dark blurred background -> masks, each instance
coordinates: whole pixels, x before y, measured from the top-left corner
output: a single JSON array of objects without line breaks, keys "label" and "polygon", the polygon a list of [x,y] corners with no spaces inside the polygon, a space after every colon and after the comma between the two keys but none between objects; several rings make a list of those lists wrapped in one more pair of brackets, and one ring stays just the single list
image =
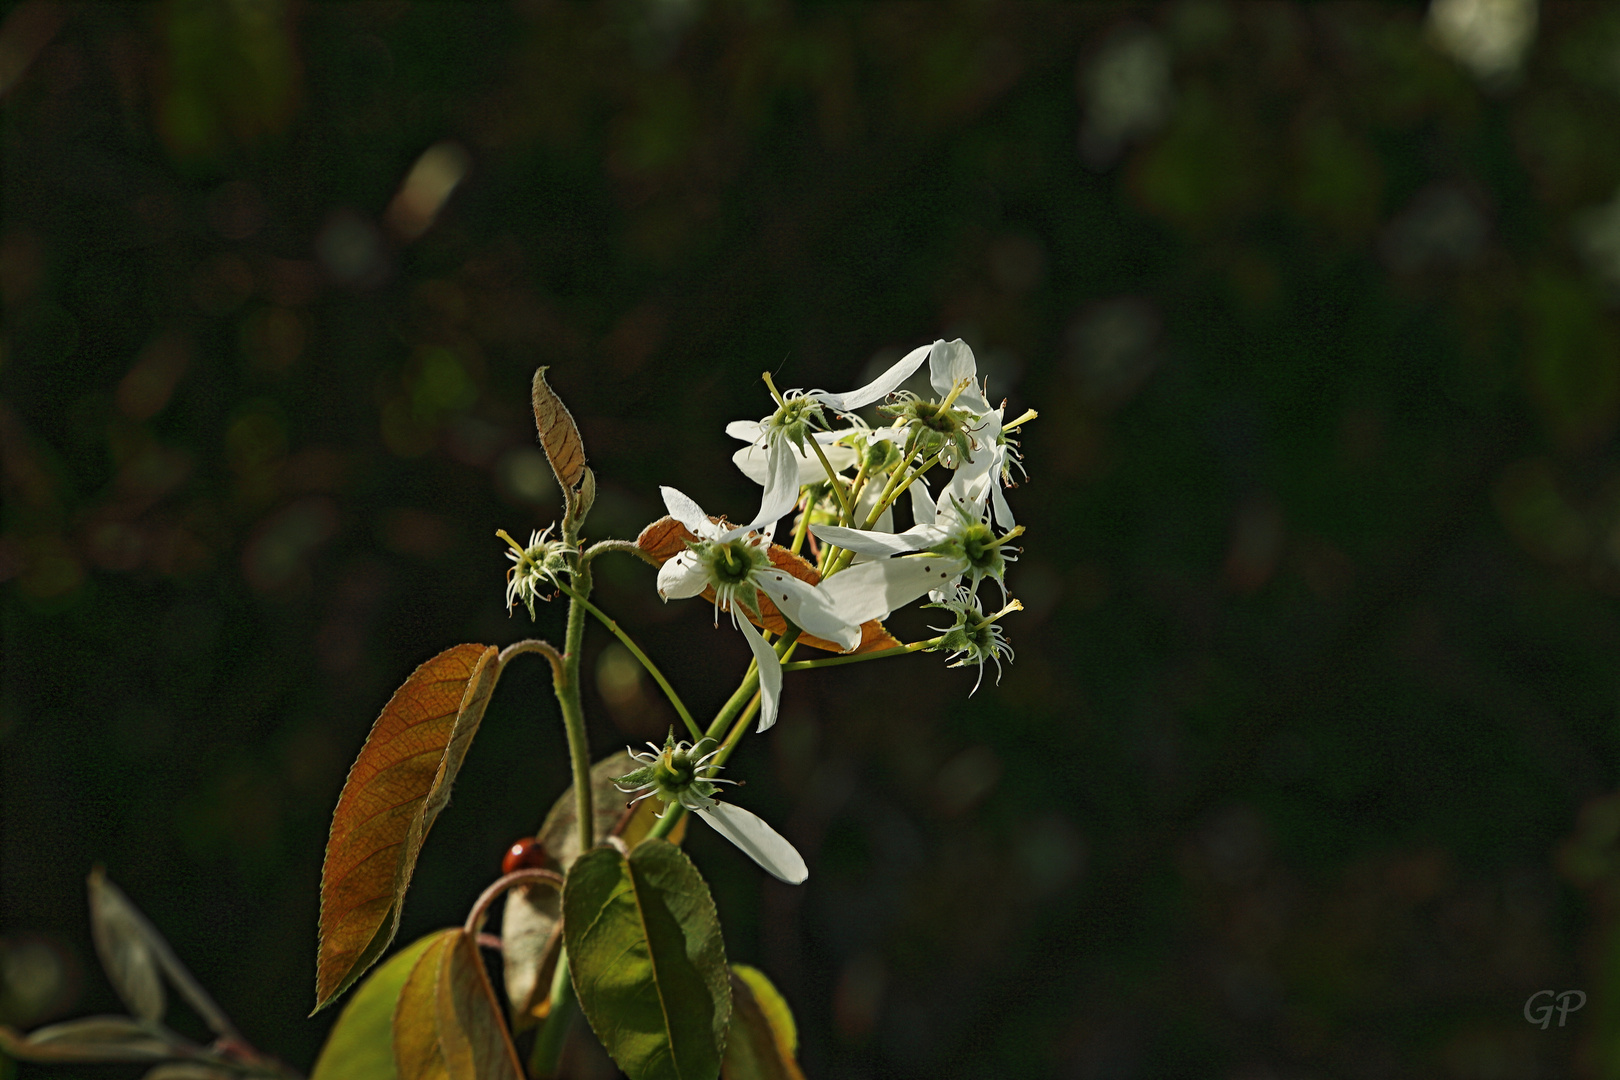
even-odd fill
[{"label": "dark blurred background", "polygon": [[[540,363],[579,419],[602,488],[587,534],[629,536],[661,512],[655,485],[674,482],[714,512],[748,513],[759,491],[731,467],[723,423],[768,411],[759,379],[841,390],[916,343],[963,336],[1012,410],[1040,409],[1023,442],[1029,480],[1011,499],[1030,532],[1009,583],[1028,609],[1007,622],[1018,656],[998,687],[925,655],[790,678],[782,724],[736,757],[751,803],[807,852],[809,885],[781,887],[708,833],[687,844],[715,889],[732,958],[765,967],[797,1010],[807,1073],[819,1077],[1620,1077],[1620,729],[1620,451],[1620,139],[1620,9],[1516,0],[1297,6],[1192,0],[1138,7],[993,3],[833,5],[693,0],[480,4],[171,0],[141,5],[21,3],[0,20],[4,221],[0,242],[4,681],[0,718],[0,1021],[22,1026],[117,1007],[90,948],[83,878],[98,861],[150,916],[256,1044],[307,1068],[335,1012],[310,1018],[321,849],[346,769],[387,696],[417,663],[452,643],[561,635],[561,606],[508,618],[498,526],[523,536],[556,516],[557,492],[535,444],[525,386]],[[401,940],[456,921],[566,783],[566,753],[543,663],[510,670],[419,866]],[[714,709],[747,662],[743,643],[699,603],[660,605],[645,565],[603,561],[598,596],[661,660],[699,713]],[[673,717],[594,627],[588,643],[595,752],[660,735]],[[1590,1003],[1544,1031],[1524,1019],[1529,995],[1576,988]],[[915,611],[891,622],[906,637],[930,621]]]}]

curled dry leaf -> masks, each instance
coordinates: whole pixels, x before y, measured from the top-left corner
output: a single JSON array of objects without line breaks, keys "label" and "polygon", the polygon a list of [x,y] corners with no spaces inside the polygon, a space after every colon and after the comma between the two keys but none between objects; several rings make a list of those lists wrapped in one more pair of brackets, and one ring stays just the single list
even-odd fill
[{"label": "curled dry leaf", "polygon": [[323,867],[317,977],[317,1011],[330,1003],[373,964],[397,932],[403,898],[425,836],[449,798],[451,786],[480,723],[500,670],[495,647],[470,644],[451,648],[421,665],[391,698],[372,729],[346,781],[334,814]]},{"label": "curled dry leaf", "polygon": [[[636,545],[661,565],[684,549],[686,541],[696,541],[697,537],[672,517],[665,516],[647,526],[637,538]],[[782,546],[773,543],[766,553],[775,567],[813,586],[821,581],[818,571],[806,560]],[[875,619],[861,624],[861,642],[850,653],[865,653],[900,647],[901,643]],[[750,622],[778,635],[786,630],[787,623],[767,594],[757,593],[762,618],[749,617]],[[844,652],[838,645],[802,631],[798,640],[802,643],[834,653]],[[702,595],[712,603],[715,599],[713,588],[706,588]]]},{"label": "curled dry leaf", "polygon": [[536,370],[532,383],[531,393],[533,409],[538,435],[545,453],[562,490],[571,493],[586,474],[586,459],[579,430],[569,410],[545,380],[546,366]]}]

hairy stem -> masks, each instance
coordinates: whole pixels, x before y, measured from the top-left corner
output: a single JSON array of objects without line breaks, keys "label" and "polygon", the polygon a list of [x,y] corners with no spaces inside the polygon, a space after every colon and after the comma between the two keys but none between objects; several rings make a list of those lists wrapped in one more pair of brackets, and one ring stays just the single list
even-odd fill
[{"label": "hairy stem", "polygon": [[560,678],[554,684],[567,735],[576,800],[576,810],[581,852],[588,851],[594,844],[594,823],[590,774],[590,759],[581,697],[580,674],[582,645],[588,595],[591,589],[590,571],[581,559],[580,568],[574,575]]},{"label": "hairy stem", "polygon": [[582,563],[587,566],[599,555],[611,553],[630,554],[656,568],[661,565],[656,558],[632,541],[613,539],[606,539],[593,544],[582,553]]}]

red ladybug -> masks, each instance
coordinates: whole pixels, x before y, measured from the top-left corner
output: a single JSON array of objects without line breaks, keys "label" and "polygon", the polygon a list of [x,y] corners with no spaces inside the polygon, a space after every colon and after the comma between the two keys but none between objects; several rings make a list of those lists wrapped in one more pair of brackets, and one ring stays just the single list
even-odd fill
[{"label": "red ladybug", "polygon": [[503,874],[510,874],[521,869],[552,869],[554,864],[542,843],[534,837],[526,837],[512,844],[501,861]]}]

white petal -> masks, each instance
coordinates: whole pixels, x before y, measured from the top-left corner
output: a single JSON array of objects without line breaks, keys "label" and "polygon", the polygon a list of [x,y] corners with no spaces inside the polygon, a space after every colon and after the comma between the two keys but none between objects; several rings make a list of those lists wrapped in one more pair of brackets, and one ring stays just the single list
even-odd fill
[{"label": "white petal", "polygon": [[818,588],[826,592],[840,618],[853,623],[886,618],[890,612],[909,603],[933,589],[943,588],[963,571],[960,563],[934,556],[910,556],[855,564],[824,581]]},{"label": "white petal", "polygon": [[766,643],[760,633],[741,611],[733,610],[734,622],[747,640],[756,660],[759,671],[761,705],[759,725],[756,730],[762,732],[775,724],[778,713],[782,680],[780,661],[772,647]]},{"label": "white petal", "polygon": [[719,531],[696,502],[678,490],[668,486],[661,486],[660,490],[667,509],[672,517],[696,535],[703,538],[712,538]]},{"label": "white petal", "polygon": [[849,412],[883,398],[898,387],[920,367],[924,359],[928,357],[932,346],[920,346],[912,351],[870,383],[856,390],[843,394],[834,394],[818,391],[809,392],[811,396],[840,412]]},{"label": "white petal", "polygon": [[810,531],[819,539],[858,554],[875,555],[891,555],[908,553],[937,544],[946,534],[945,530],[935,525],[918,526],[897,534],[846,528],[837,526],[813,524]]},{"label": "white petal", "polygon": [[934,500],[924,480],[919,478],[911,484],[908,490],[910,497],[914,521],[916,525],[930,525],[935,523],[937,516]]},{"label": "white petal", "polygon": [[1016,524],[1011,509],[1005,498],[999,475],[999,463],[991,485],[990,491],[996,524],[1003,530],[1011,530]]},{"label": "white petal", "polygon": [[737,846],[774,877],[789,884],[800,884],[808,878],[808,869],[802,857],[788,841],[757,816],[732,804],[717,802],[711,808],[694,811],[714,829]]},{"label": "white petal", "polygon": [[751,521],[730,531],[732,536],[767,525],[772,526],[766,532],[774,531],[774,524],[793,509],[799,494],[799,469],[793,448],[781,440],[767,450],[767,475],[760,509]]},{"label": "white petal", "polygon": [[956,404],[977,413],[987,412],[989,408],[977,383],[976,362],[970,347],[959,338],[949,342],[935,341],[930,354],[930,374],[932,387],[942,399],[949,394],[956,381],[966,377],[973,381],[956,400]]},{"label": "white petal", "polygon": [[826,593],[781,570],[769,570],[760,575],[760,585],[773,602],[785,616],[810,634],[838,644],[845,652],[855,648],[862,638],[859,624],[851,625],[839,617]]},{"label": "white petal", "polygon": [[764,424],[760,421],[749,421],[745,420],[728,423],[725,428],[726,434],[746,442],[756,442],[762,437],[764,430]]},{"label": "white petal", "polygon": [[[764,485],[769,475],[768,452],[764,446],[751,445],[734,452],[732,459],[742,473],[754,482]],[[822,482],[826,479],[826,472],[819,459],[813,453],[800,454],[795,446],[792,450],[798,464],[798,481],[800,485]],[[835,471],[843,471],[856,460],[857,455],[854,449],[842,446],[830,445],[824,447],[824,452]]]},{"label": "white petal", "polygon": [[707,575],[697,560],[684,551],[667,560],[659,570],[657,577],[658,592],[663,599],[682,599],[700,594],[707,583]]}]

